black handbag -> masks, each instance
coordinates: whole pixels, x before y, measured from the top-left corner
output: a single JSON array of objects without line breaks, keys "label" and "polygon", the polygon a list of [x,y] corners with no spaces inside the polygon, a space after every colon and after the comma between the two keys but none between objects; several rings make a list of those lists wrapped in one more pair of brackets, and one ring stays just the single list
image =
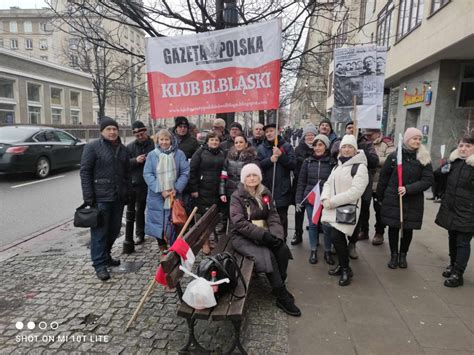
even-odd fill
[{"label": "black handbag", "polygon": [[[355,204],[348,204],[336,207],[336,223],[354,225],[357,223],[357,217],[358,199]],[[358,166],[360,164],[354,164],[351,168],[351,176],[353,179],[357,172]],[[334,192],[336,196],[335,178],[334,181]]]},{"label": "black handbag", "polygon": [[82,228],[94,228],[98,226],[100,222],[100,212],[98,208],[94,206],[90,206],[87,208],[88,204],[84,203],[76,209],[74,216],[74,226]]}]

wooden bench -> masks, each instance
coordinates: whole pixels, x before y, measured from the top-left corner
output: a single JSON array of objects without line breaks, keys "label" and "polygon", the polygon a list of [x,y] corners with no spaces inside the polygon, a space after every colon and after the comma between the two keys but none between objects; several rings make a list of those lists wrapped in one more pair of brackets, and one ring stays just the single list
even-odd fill
[{"label": "wooden bench", "polygon": [[[242,298],[234,297],[232,293],[228,293],[217,300],[217,304],[213,309],[196,310],[182,301],[183,291],[181,285],[181,280],[183,276],[183,272],[179,270],[180,260],[179,256],[174,252],[170,252],[160,263],[164,271],[167,275],[167,283],[170,288],[175,288],[181,302],[177,314],[187,320],[189,334],[186,345],[180,351],[180,353],[196,352],[207,353],[216,352],[221,353],[219,348],[211,350],[206,349],[197,341],[194,330],[197,320],[231,321],[234,329],[234,339],[232,344],[229,349],[223,352],[230,355],[237,347],[242,354],[247,354],[240,341],[240,329],[244,317],[243,315],[248,293]],[[196,256],[204,244],[215,229],[215,227],[219,220],[218,209],[214,204],[195,225],[185,234],[184,238],[193,251]],[[254,266],[254,261],[239,254],[233,250],[229,235],[225,235],[220,237],[212,253],[214,255],[225,251],[230,253],[236,258],[241,270],[247,290],[249,288]],[[245,289],[240,280],[234,292],[235,295],[241,296]]]}]

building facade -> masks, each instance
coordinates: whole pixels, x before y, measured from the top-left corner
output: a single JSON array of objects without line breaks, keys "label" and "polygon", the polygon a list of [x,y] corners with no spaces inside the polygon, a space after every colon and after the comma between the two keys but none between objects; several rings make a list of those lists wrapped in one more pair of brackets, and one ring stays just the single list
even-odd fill
[{"label": "building facade", "polygon": [[[409,127],[416,127],[423,131],[423,141],[430,150],[436,166],[441,157],[439,148],[445,144],[447,153],[455,146],[459,137],[474,128],[474,24],[472,17],[474,10],[474,1],[458,0],[348,0],[342,5],[348,16],[333,23],[333,36],[339,28],[347,27],[349,33],[333,45],[334,47],[373,43],[387,48],[384,100],[384,110],[382,127],[385,132],[395,137]],[[332,91],[328,91],[327,105],[329,113],[333,104]],[[328,70],[332,76],[332,64]]]},{"label": "building facade", "polygon": [[[86,42],[81,34],[77,29],[80,17],[76,17],[74,22],[68,23],[66,16],[62,19],[50,9],[22,9],[15,7],[6,10],[0,10],[0,48],[11,50],[34,58],[87,72],[96,73],[105,68],[110,84],[107,90],[105,106],[105,114],[118,120],[120,124],[130,124],[132,119],[148,120],[149,112],[145,70],[143,65],[136,65],[137,61],[131,55],[111,50],[100,52],[99,58],[93,47]],[[143,32],[131,26],[119,25],[107,20],[96,21],[102,32],[111,36],[113,41],[135,53],[143,54],[145,46],[145,37]],[[54,1],[52,5],[59,14],[67,12],[67,1],[63,0]],[[99,108],[97,90],[97,84],[95,84],[93,106],[94,122],[97,122]],[[90,17],[84,27],[92,22]],[[89,63],[100,63],[91,67]]]},{"label": "building facade", "polygon": [[84,73],[67,67],[30,57],[11,50],[0,49],[0,124],[43,124],[50,125],[73,124],[77,125],[84,124],[93,124],[92,99],[93,101],[92,87],[90,74]]}]

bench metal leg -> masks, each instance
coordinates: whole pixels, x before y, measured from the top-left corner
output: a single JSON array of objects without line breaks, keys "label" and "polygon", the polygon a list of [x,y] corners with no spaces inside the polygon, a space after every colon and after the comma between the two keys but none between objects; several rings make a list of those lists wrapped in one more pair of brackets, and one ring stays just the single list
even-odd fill
[{"label": "bench metal leg", "polygon": [[194,333],[194,328],[196,321],[194,318],[186,318],[186,319],[188,326],[188,340],[186,344],[183,348],[181,348],[179,352],[182,353],[187,353],[189,352],[191,347],[193,347],[192,353],[196,353],[197,352],[206,354],[210,354],[211,352],[202,347],[197,340]]},{"label": "bench metal leg", "polygon": [[231,353],[235,350],[236,346],[242,355],[248,355],[246,351],[243,347],[240,341],[240,334],[241,322],[240,320],[238,321],[232,321],[232,323],[234,330],[234,341],[231,347],[228,351],[225,352],[225,354],[233,354]]}]

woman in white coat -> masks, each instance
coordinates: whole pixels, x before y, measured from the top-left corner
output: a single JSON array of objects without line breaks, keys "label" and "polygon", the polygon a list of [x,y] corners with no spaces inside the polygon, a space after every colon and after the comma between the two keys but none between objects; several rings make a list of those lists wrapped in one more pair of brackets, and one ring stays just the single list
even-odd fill
[{"label": "woman in white coat", "polygon": [[[369,181],[367,166],[367,160],[365,154],[362,150],[358,150],[356,138],[352,135],[345,135],[340,144],[340,151],[336,168],[332,172],[325,184],[321,196],[321,200],[324,207],[321,220],[323,224],[329,224],[332,228],[332,239],[339,261],[339,265],[335,268],[328,271],[329,275],[336,276],[340,276],[339,285],[345,286],[350,284],[350,280],[353,275],[351,268],[349,266],[349,250],[346,236],[351,236],[353,233],[360,215],[361,198]],[[336,218],[336,209],[345,205],[357,205],[355,223],[351,224],[341,223],[341,220]]]}]

